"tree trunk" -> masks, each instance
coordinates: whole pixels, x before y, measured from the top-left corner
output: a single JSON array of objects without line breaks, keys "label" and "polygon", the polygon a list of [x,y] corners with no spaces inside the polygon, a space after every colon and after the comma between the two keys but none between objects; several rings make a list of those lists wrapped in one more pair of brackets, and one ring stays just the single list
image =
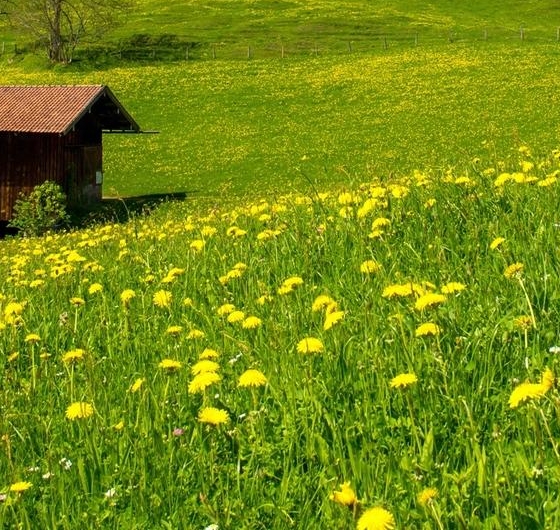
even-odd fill
[{"label": "tree trunk", "polygon": [[49,20],[50,29],[49,34],[49,47],[48,52],[50,60],[53,62],[59,63],[66,62],[66,59],[61,27],[62,5],[64,0],[49,0],[50,7]]}]

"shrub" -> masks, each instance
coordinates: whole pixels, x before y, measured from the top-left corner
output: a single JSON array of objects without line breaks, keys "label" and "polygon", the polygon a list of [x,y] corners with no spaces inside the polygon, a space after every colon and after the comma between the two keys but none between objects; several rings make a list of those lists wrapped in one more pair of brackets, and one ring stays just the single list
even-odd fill
[{"label": "shrub", "polygon": [[66,209],[66,196],[61,187],[55,183],[50,181],[47,181],[37,186],[28,194],[21,193],[14,206],[14,216],[8,226],[17,228],[22,231],[23,235],[28,237],[35,236],[39,236],[51,230],[54,230],[68,224],[69,218]]}]

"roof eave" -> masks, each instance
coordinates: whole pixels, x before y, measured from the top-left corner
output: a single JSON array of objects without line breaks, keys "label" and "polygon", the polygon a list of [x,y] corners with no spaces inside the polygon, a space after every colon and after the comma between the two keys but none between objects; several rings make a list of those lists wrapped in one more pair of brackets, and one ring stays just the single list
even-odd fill
[{"label": "roof eave", "polygon": [[75,118],[69,123],[63,131],[59,131],[58,134],[65,135],[72,131],[78,122],[82,119],[84,115],[88,113],[92,107],[103,95],[107,95],[111,100],[118,110],[130,124],[131,129],[122,129],[123,131],[127,131],[131,130],[135,132],[141,132],[140,126],[136,122],[114,95],[108,86],[104,85],[100,85],[100,89],[88,102],[84,107],[81,112],[77,114]]}]

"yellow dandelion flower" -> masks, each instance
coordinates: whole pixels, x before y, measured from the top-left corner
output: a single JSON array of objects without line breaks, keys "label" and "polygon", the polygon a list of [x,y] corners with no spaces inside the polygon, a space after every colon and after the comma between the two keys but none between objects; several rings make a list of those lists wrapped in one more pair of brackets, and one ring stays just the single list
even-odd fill
[{"label": "yellow dandelion flower", "polygon": [[446,301],[446,296],[442,294],[432,293],[428,293],[421,296],[416,300],[415,305],[415,309],[421,311],[425,309],[442,303]]},{"label": "yellow dandelion flower", "polygon": [[35,279],[37,280],[33,280],[29,283],[29,287],[32,288],[36,288],[41,286],[45,284],[45,281],[41,279]]},{"label": "yellow dandelion flower", "polygon": [[81,349],[77,348],[79,349],[74,349],[69,351],[64,354],[62,358],[62,362],[66,364],[75,362],[80,360],[84,357],[85,353],[85,350]]},{"label": "yellow dandelion flower", "polygon": [[232,237],[239,237],[243,236],[247,234],[247,231],[237,226],[230,226],[226,231],[226,235]]},{"label": "yellow dandelion flower", "polygon": [[194,375],[207,372],[214,372],[218,371],[220,367],[218,363],[208,359],[204,359],[199,361],[191,367],[191,373]]},{"label": "yellow dandelion flower", "polygon": [[287,278],[283,283],[283,285],[290,286],[288,287],[294,288],[298,286],[303,285],[304,281],[301,277],[297,276],[292,276],[294,277]]},{"label": "yellow dandelion flower", "polygon": [[298,287],[304,284],[304,280],[298,276],[294,276],[286,279],[278,290],[278,294],[282,295],[287,294],[291,292]]},{"label": "yellow dandelion flower", "polygon": [[202,227],[200,232],[203,237],[210,237],[216,234],[217,233],[217,229],[216,228],[212,226],[207,225]]},{"label": "yellow dandelion flower", "polygon": [[73,306],[78,307],[82,306],[85,304],[85,300],[83,298],[77,297],[72,297],[71,299],[70,297],[70,302]]},{"label": "yellow dandelion flower", "polygon": [[199,357],[200,360],[207,359],[211,359],[219,357],[219,353],[215,350],[210,348],[205,348]]},{"label": "yellow dandelion flower", "polygon": [[243,321],[242,326],[245,329],[254,329],[260,327],[262,323],[261,319],[255,316],[249,316]]},{"label": "yellow dandelion flower", "polygon": [[201,393],[205,391],[211,385],[220,381],[221,377],[218,373],[214,372],[202,372],[194,377],[189,384],[188,389],[188,393],[191,394]]},{"label": "yellow dandelion flower", "polygon": [[559,180],[556,176],[551,175],[544,179],[539,181],[536,186],[542,187],[546,187],[550,186],[554,184]]},{"label": "yellow dandelion flower", "polygon": [[131,386],[129,390],[132,394],[138,392],[145,383],[146,382],[146,378],[137,378]]},{"label": "yellow dandelion flower", "polygon": [[234,310],[236,311],[233,311],[228,315],[227,320],[230,323],[235,323],[243,321],[245,319],[245,315],[243,311],[238,310]]},{"label": "yellow dandelion flower", "polygon": [[381,267],[380,266],[376,261],[372,260],[365,260],[360,266],[360,271],[365,274],[371,274],[375,273],[379,271]]},{"label": "yellow dandelion flower", "polygon": [[438,335],[440,332],[440,328],[436,324],[431,322],[427,322],[422,324],[418,326],[415,332],[415,337],[419,337],[431,335]]},{"label": "yellow dandelion flower", "polygon": [[66,417],[70,420],[80,419],[84,419],[89,417],[93,415],[94,411],[93,406],[86,402],[75,402],[67,407],[66,412]]},{"label": "yellow dandelion flower", "polygon": [[438,495],[438,490],[432,487],[428,487],[423,490],[418,494],[417,499],[418,503],[422,506],[427,506],[431,504]]},{"label": "yellow dandelion flower", "polygon": [[235,311],[235,305],[230,303],[227,303],[222,305],[217,309],[217,313],[219,316],[223,316],[228,315],[234,311]]},{"label": "yellow dandelion flower", "polygon": [[506,268],[504,272],[504,276],[509,279],[520,277],[522,270],[523,272],[524,265],[521,263],[517,262],[510,265]]},{"label": "yellow dandelion flower", "polygon": [[171,292],[164,290],[159,290],[154,294],[153,299],[153,303],[158,307],[162,308],[166,308],[170,306],[172,298]]},{"label": "yellow dandelion flower", "polygon": [[200,411],[198,417],[199,422],[208,424],[216,426],[230,422],[229,421],[229,415],[226,410],[220,409],[213,407],[206,407]]},{"label": "yellow dandelion flower", "polygon": [[130,302],[136,295],[135,291],[131,289],[126,289],[121,293],[120,298],[122,303],[126,306],[130,303]]},{"label": "yellow dandelion flower", "polygon": [[194,301],[189,297],[185,297],[182,302],[182,304],[186,307],[193,307],[194,305]]},{"label": "yellow dandelion flower", "polygon": [[498,176],[494,181],[494,185],[495,187],[499,187],[503,186],[509,181],[513,179],[513,176],[509,173],[505,172],[498,175]]},{"label": "yellow dandelion flower", "polygon": [[534,163],[530,161],[524,160],[520,162],[521,170],[525,173],[527,173],[531,171],[534,167]]},{"label": "yellow dandelion flower", "polygon": [[489,246],[490,250],[494,250],[496,249],[506,241],[504,237],[497,237],[491,242]]},{"label": "yellow dandelion flower", "polygon": [[324,351],[324,347],[322,342],[318,339],[313,337],[308,337],[303,339],[298,343],[297,347],[297,351],[302,354],[315,353],[320,353]]},{"label": "yellow dandelion flower", "polygon": [[90,295],[95,294],[102,291],[103,289],[102,285],[99,283],[92,283],[89,288],[88,291],[88,292]]},{"label": "yellow dandelion flower", "polygon": [[413,373],[402,373],[393,378],[390,382],[390,388],[406,388],[416,383],[418,380],[417,376]]},{"label": "yellow dandelion flower", "polygon": [[466,285],[459,282],[449,282],[443,286],[441,290],[443,294],[451,294],[460,292],[466,289]]},{"label": "yellow dandelion flower", "polygon": [[158,364],[159,368],[161,368],[170,371],[174,371],[179,369],[182,367],[182,363],[180,361],[169,359],[164,359]]},{"label": "yellow dandelion flower", "polygon": [[167,328],[166,333],[173,336],[179,335],[182,332],[183,328],[182,326],[178,325],[172,325]]},{"label": "yellow dandelion flower", "polygon": [[393,530],[395,527],[395,521],[393,515],[387,510],[381,507],[376,507],[366,510],[360,517],[357,524],[357,530]]},{"label": "yellow dandelion flower", "polygon": [[116,431],[120,431],[124,429],[125,423],[122,419],[121,421],[112,426],[112,428]]},{"label": "yellow dandelion flower", "polygon": [[391,222],[388,218],[382,217],[380,217],[375,219],[372,223],[371,229],[374,230],[388,226],[392,223]]},{"label": "yellow dandelion flower", "polygon": [[544,396],[549,388],[545,385],[541,383],[521,383],[513,389],[508,402],[511,409],[516,408],[523,403],[532,399],[537,399]]},{"label": "yellow dandelion flower", "polygon": [[350,507],[354,507],[358,502],[356,494],[350,485],[350,482],[344,482],[340,487],[340,491],[335,491],[331,494],[329,498],[333,501],[341,505]]},{"label": "yellow dandelion flower", "polygon": [[324,330],[328,330],[332,328],[333,326],[344,318],[345,312],[343,311],[335,311],[327,314],[323,327]]},{"label": "yellow dandelion flower", "polygon": [[532,317],[527,315],[523,315],[518,317],[514,319],[514,326],[519,328],[523,330],[527,330],[533,327],[533,321]]},{"label": "yellow dandelion flower", "polygon": [[405,297],[415,295],[421,296],[426,294],[426,290],[422,285],[414,283],[409,282],[404,284],[397,284],[391,285],[387,287],[383,290],[382,297],[386,298],[401,297]]},{"label": "yellow dandelion flower", "polygon": [[204,247],[205,246],[205,242],[202,240],[193,240],[190,244],[190,249],[196,252],[200,252]]},{"label": "yellow dandelion flower", "polygon": [[197,329],[193,329],[191,330],[190,330],[186,337],[189,340],[195,340],[203,338],[207,335],[202,331]]},{"label": "yellow dandelion flower", "polygon": [[551,389],[555,382],[555,377],[553,373],[550,369],[547,368],[544,372],[541,378],[541,383],[547,390]]},{"label": "yellow dandelion flower", "polygon": [[5,317],[7,317],[20,316],[22,313],[24,309],[24,304],[16,302],[9,302],[4,309],[4,313]]},{"label": "yellow dandelion flower", "polygon": [[17,493],[21,493],[31,488],[34,485],[30,482],[26,481],[21,481],[19,482],[14,483],[9,487],[9,491],[12,492]]},{"label": "yellow dandelion flower", "polygon": [[36,343],[41,341],[41,337],[37,334],[33,333],[31,333],[25,336],[25,342],[30,343]]},{"label": "yellow dandelion flower", "polygon": [[238,383],[238,387],[259,387],[265,385],[268,381],[265,375],[260,371],[256,369],[247,369],[239,378]]},{"label": "yellow dandelion flower", "polygon": [[344,205],[348,205],[352,204],[357,201],[356,200],[356,196],[355,198],[351,193],[347,192],[343,192],[338,196],[338,200],[339,204]]},{"label": "yellow dandelion flower", "polygon": [[314,301],[312,305],[312,311],[315,312],[320,311],[324,309],[334,302],[334,301],[330,296],[326,295],[319,295]]},{"label": "yellow dandelion flower", "polygon": [[20,353],[18,352],[12,352],[7,358],[8,362],[12,362],[16,360],[20,355]]}]

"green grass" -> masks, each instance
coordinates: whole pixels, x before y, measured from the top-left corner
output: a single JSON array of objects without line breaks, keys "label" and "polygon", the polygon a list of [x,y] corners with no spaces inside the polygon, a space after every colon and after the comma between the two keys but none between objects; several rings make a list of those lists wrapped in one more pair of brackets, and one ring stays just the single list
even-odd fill
[{"label": "green grass", "polygon": [[[290,53],[285,58],[263,59],[108,65],[98,70],[85,62],[51,70],[29,55],[1,64],[0,83],[106,83],[145,129],[157,129],[158,135],[105,137],[105,195],[130,196],[186,191],[191,200],[162,206],[150,216],[45,238],[0,241],[0,526],[27,528],[202,529],[216,523],[220,530],[355,528],[363,511],[379,505],[393,514],[397,528],[445,529],[559,528],[557,493],[560,480],[560,396],[556,385],[519,387],[525,380],[537,385],[549,369],[558,374],[560,288],[557,256],[560,108],[553,6],[549,3],[441,3],[376,3],[375,11],[360,4],[282,4],[272,11],[269,3],[201,5],[152,4],[110,38],[117,40],[139,32],[180,34],[186,40],[228,43],[218,49],[275,43],[323,43],[317,57]],[[201,393],[189,393],[191,370],[206,347],[217,350],[220,380]],[[369,47],[370,39],[388,31],[422,34],[417,48],[410,40]],[[465,285],[442,303],[415,309],[422,293],[443,293],[452,281]],[[229,421],[217,427],[199,422],[200,410],[210,405],[228,413]],[[261,320],[253,330],[221,314],[225,303]],[[239,388],[239,377],[248,369],[260,369],[269,382],[262,388]],[[327,309],[312,310],[319,294],[334,300],[340,321],[326,330]],[[330,499],[348,481],[360,502],[350,509]],[[90,418],[67,419],[68,406],[79,402],[93,405]],[[325,351],[310,355],[297,350],[305,337],[320,338]],[[415,374],[417,382],[404,389],[390,387],[395,375]],[[408,296],[387,297],[385,289],[397,285],[415,288]],[[416,498],[428,488],[437,488],[435,500],[424,507]],[[532,396],[519,406],[509,406],[515,388]],[[416,336],[422,323],[437,325],[436,336]],[[164,358],[183,363],[174,373],[158,366]],[[79,348],[85,355],[74,363],[64,362],[64,355]],[[508,265],[523,264],[521,274],[505,277]],[[518,25],[527,25],[527,42],[517,41]],[[337,45],[357,38],[353,54]],[[181,13],[190,13],[190,30],[179,24]],[[9,489],[20,482],[30,487],[19,494]],[[367,260],[373,260],[371,275],[360,270]],[[489,28],[489,42],[479,40],[482,27]],[[130,288],[135,296],[123,303],[122,294]],[[451,29],[461,42],[446,42]]]},{"label": "green grass", "polygon": [[[188,203],[121,225],[100,226],[71,234],[1,244],[0,336],[1,476],[0,526],[26,528],[203,528],[213,523],[224,529],[354,528],[362,511],[378,505],[391,512],[400,528],[556,528],[560,523],[556,487],[560,479],[560,396],[555,385],[532,387],[533,397],[512,409],[508,402],[521,381],[538,382],[547,368],[558,374],[559,313],[557,185],[560,172],[558,151],[543,160],[523,148],[508,163],[485,156],[463,168],[438,179],[419,172],[407,179],[369,179],[361,186],[306,196],[292,195],[265,202],[245,203],[191,215]],[[193,367],[206,347],[217,350],[219,380],[202,393],[189,392]],[[348,480],[361,503],[353,510],[335,503],[329,497]],[[222,426],[205,425],[198,420],[201,409],[210,405],[228,413],[229,421]],[[240,388],[237,382],[246,369],[259,369],[269,381],[263,388]],[[419,309],[422,292],[445,293],[452,281],[465,287],[446,296],[444,302]],[[327,309],[312,310],[319,295],[329,295],[341,320],[327,330]],[[90,418],[66,419],[67,408],[78,401],[93,405]],[[301,353],[300,340],[314,336],[325,346],[321,353]],[[387,297],[385,289],[396,284],[417,285],[407,296]],[[415,374],[417,382],[404,389],[390,387],[395,375]],[[427,488],[437,488],[436,499],[424,508],[416,497]],[[438,335],[416,336],[421,323],[438,325]],[[244,314],[235,323],[222,305],[231,303]],[[509,278],[503,272],[513,263],[523,263],[522,272]],[[170,373],[158,364],[166,358],[183,364]],[[64,362],[65,354],[79,347],[84,358]],[[248,330],[243,324],[250,315],[260,318],[260,326]],[[20,494],[8,490],[20,481],[31,487]],[[361,271],[365,260],[375,260],[370,274]],[[493,250],[490,245],[498,235],[506,239]],[[124,290],[132,288],[134,297],[121,301]],[[144,380],[137,392],[130,391],[137,380]]]},{"label": "green grass", "polygon": [[92,72],[76,70],[29,71],[15,65],[0,72],[0,83],[107,83],[143,128],[159,130],[159,135],[133,136],[105,136],[105,194],[114,196],[186,191],[196,197],[267,193],[279,189],[303,190],[331,182],[346,182],[391,173],[404,174],[416,169],[444,170],[486,152],[503,159],[523,141],[544,154],[559,144],[560,105],[556,64],[560,50],[556,45],[479,43],[413,48],[368,54],[246,61],[206,61],[136,67],[128,66]]},{"label": "green grass", "polygon": [[[381,47],[386,35],[392,44],[409,46],[417,35],[421,43],[442,43],[449,39],[474,41],[483,39],[485,30],[490,40],[507,41],[519,39],[519,27],[525,27],[527,39],[555,41],[556,29],[560,24],[560,9],[554,0],[489,2],[483,0],[454,2],[447,0],[425,2],[408,0],[365,2],[353,0],[340,1],[320,0],[309,2],[258,0],[242,2],[223,0],[207,3],[196,0],[167,3],[161,0],[139,0],[136,6],[119,27],[103,38],[102,43],[89,41],[78,53],[78,58],[90,56],[91,46],[101,46],[115,54],[117,49],[130,49],[127,43],[133,35],[157,36],[167,34],[176,35],[182,43],[179,57],[184,53],[184,42],[197,42],[201,47],[190,51],[192,56],[211,57],[211,46],[217,46],[217,53],[223,57],[243,58],[249,45],[257,57],[279,56],[282,43],[288,53],[309,55],[316,46],[331,53],[346,51],[350,43],[354,50],[369,50]],[[24,37],[16,38],[5,24],[0,29],[0,40],[18,41],[21,48],[28,40]],[[169,55],[170,46],[155,46],[158,52]],[[148,58],[152,54],[148,51],[141,57]]]}]

